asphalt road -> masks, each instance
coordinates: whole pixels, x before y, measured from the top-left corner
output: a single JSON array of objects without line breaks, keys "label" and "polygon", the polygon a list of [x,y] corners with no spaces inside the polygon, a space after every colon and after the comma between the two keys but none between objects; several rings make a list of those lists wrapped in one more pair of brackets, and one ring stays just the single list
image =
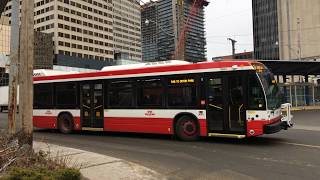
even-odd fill
[{"label": "asphalt road", "polygon": [[[61,134],[56,131],[46,130],[36,130],[34,136],[35,140],[43,140],[49,143],[57,144],[95,152],[112,156],[141,164],[158,172],[170,179],[262,179],[279,179],[283,180],[290,179],[319,179],[320,175],[320,111],[294,112],[295,129],[280,132],[276,134],[242,140],[218,138],[204,138],[197,142],[183,142],[173,139],[169,136],[121,133],[109,133],[85,132],[68,135]],[[6,118],[6,114],[0,114],[0,128],[5,126]]]}]

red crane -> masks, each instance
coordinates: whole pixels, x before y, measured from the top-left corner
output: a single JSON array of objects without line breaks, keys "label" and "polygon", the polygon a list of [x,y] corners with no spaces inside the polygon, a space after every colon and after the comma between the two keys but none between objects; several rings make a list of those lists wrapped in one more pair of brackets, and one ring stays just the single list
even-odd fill
[{"label": "red crane", "polygon": [[[172,59],[174,59],[178,58],[183,60],[184,58],[184,51],[185,47],[186,35],[190,28],[190,23],[192,20],[192,18],[196,16],[199,11],[201,7],[206,6],[209,4],[209,1],[205,0],[194,0],[190,9],[187,20],[185,22],[180,30],[180,32],[178,40],[176,46],[175,51],[173,55]],[[182,12],[180,13],[181,19],[184,18],[184,12],[183,8],[185,7],[182,7]],[[183,4],[184,0],[178,0],[178,4],[181,6],[183,6]]]}]

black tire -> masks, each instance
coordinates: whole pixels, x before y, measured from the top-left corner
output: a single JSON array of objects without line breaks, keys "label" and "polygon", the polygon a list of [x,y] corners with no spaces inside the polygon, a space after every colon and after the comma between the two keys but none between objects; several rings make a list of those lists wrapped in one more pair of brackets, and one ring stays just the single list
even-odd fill
[{"label": "black tire", "polygon": [[74,129],[74,125],[73,118],[71,115],[64,113],[65,114],[61,114],[58,118],[58,128],[61,133],[68,134],[72,133],[73,129]]},{"label": "black tire", "polygon": [[190,116],[181,116],[177,121],[175,125],[175,132],[177,136],[180,140],[187,141],[195,141],[199,139],[199,129],[197,121],[192,117]]},{"label": "black tire", "polygon": [[0,108],[0,113],[4,112],[3,111],[3,108],[1,106]]}]

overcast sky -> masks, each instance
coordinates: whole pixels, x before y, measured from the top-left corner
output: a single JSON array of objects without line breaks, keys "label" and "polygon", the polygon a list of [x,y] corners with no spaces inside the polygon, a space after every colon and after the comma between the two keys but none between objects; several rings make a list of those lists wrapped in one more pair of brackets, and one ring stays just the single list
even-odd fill
[{"label": "overcast sky", "polygon": [[252,11],[251,0],[211,0],[209,6],[205,9],[206,19],[207,48],[208,52],[207,54],[208,60],[215,56],[232,55],[231,42],[226,39],[229,37],[234,39],[237,41],[236,46],[236,52],[253,51],[252,18]]},{"label": "overcast sky", "polygon": [[[205,8],[205,13],[207,45],[207,54],[208,60],[215,56],[232,55],[231,42],[226,40],[229,37],[234,39],[237,41],[236,48],[236,52],[253,51],[252,23],[252,19],[251,0],[210,0],[209,6]],[[148,0],[144,0],[144,2],[148,2]]]}]

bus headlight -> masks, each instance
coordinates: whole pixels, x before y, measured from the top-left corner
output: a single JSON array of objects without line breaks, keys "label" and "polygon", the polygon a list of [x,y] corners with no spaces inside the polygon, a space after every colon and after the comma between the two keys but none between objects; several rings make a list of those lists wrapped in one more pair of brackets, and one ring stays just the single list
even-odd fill
[{"label": "bus headlight", "polygon": [[249,131],[250,135],[254,135],[255,133],[255,131],[253,130],[251,130]]}]

